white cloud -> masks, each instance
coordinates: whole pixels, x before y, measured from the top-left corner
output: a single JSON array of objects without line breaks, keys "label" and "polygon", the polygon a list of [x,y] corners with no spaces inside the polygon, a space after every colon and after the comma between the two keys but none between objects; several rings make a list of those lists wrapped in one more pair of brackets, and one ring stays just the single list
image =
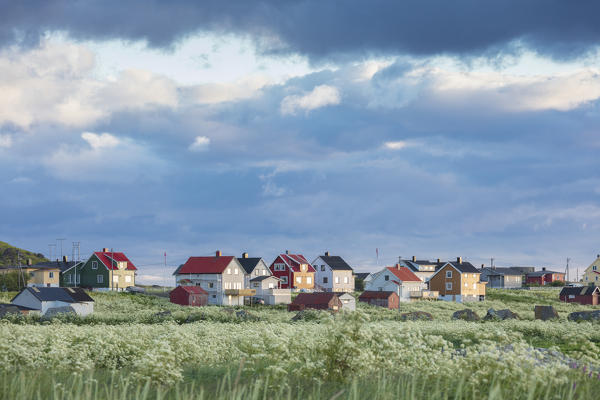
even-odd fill
[{"label": "white cloud", "polygon": [[81,136],[90,146],[93,149],[109,148],[117,146],[120,142],[120,140],[114,136],[108,133],[97,134],[90,132],[84,132]]},{"label": "white cloud", "polygon": [[261,94],[260,90],[271,82],[267,77],[261,76],[251,76],[229,83],[208,83],[190,87],[183,90],[190,102],[198,104],[214,104],[251,98]]},{"label": "white cloud", "polygon": [[395,150],[400,150],[405,148],[410,145],[408,142],[404,141],[392,141],[388,142],[384,142],[384,146],[386,149]]},{"label": "white cloud", "polygon": [[210,143],[210,138],[209,138],[205,136],[197,136],[194,141],[189,147],[189,151],[200,152],[207,151],[209,147]]},{"label": "white cloud", "polygon": [[12,146],[12,137],[9,135],[0,135],[0,148],[8,148]]},{"label": "white cloud", "polygon": [[302,96],[295,95],[291,95],[284,98],[281,103],[280,110],[283,115],[291,114],[292,115],[296,114],[298,110],[304,110],[308,112],[315,109],[331,105],[336,105],[340,103],[340,94],[338,89],[332,86],[326,85],[320,85],[315,87],[312,91]]}]

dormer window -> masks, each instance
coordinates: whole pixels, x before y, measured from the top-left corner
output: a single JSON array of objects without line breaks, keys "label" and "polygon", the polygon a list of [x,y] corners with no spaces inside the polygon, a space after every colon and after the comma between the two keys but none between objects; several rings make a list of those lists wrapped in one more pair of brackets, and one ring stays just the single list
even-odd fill
[{"label": "dormer window", "polygon": [[385,275],[384,278],[385,281],[389,281],[389,275]]}]

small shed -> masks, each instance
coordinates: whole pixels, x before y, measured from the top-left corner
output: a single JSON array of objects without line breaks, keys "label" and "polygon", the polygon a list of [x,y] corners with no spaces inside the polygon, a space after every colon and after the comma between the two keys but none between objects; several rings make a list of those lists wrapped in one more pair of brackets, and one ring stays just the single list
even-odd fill
[{"label": "small shed", "polygon": [[356,307],[356,298],[351,294],[346,292],[338,295],[339,298],[342,303],[342,310],[345,311],[355,311]]},{"label": "small shed", "polygon": [[27,308],[33,311],[39,311],[43,316],[51,309],[66,307],[71,307],[76,314],[80,316],[85,316],[93,313],[94,301],[82,288],[46,287],[26,287],[10,301],[21,308]]},{"label": "small shed", "polygon": [[579,287],[564,287],[561,291],[559,295],[560,301],[567,302],[572,302],[587,305],[599,305],[600,289],[595,286],[581,286]]},{"label": "small shed", "polygon": [[390,309],[399,309],[399,297],[396,292],[390,291],[365,291],[360,295],[359,300],[361,302],[365,302],[371,305],[389,308]]},{"label": "small shed", "polygon": [[208,292],[207,292],[199,286],[178,286],[170,292],[170,302],[181,305],[190,306],[203,306],[207,305],[208,301]]},{"label": "small shed", "polygon": [[310,308],[315,309],[330,310],[336,312],[342,309],[342,302],[336,293],[328,292],[321,292],[319,293],[300,293],[288,307],[288,311],[298,311]]}]

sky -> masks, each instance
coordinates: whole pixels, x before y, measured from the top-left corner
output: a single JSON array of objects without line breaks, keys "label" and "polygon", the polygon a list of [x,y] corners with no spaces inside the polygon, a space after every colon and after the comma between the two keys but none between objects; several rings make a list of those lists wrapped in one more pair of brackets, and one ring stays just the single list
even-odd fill
[{"label": "sky", "polygon": [[303,253],[310,261],[326,251],[344,257],[357,271],[371,271],[402,258],[451,259],[460,256],[476,265],[527,265],[564,270],[567,257],[574,273],[590,265],[600,251],[600,24],[600,2],[546,0],[481,2],[475,0],[367,1],[127,1],[14,1],[0,0],[0,240],[48,255],[58,238],[64,238],[63,253],[71,256],[71,242],[80,242],[83,257],[104,247],[125,252],[138,268],[138,283],[172,283],[171,271],[190,256],[212,255],[217,248],[227,255],[261,256],[269,263],[281,252]]}]

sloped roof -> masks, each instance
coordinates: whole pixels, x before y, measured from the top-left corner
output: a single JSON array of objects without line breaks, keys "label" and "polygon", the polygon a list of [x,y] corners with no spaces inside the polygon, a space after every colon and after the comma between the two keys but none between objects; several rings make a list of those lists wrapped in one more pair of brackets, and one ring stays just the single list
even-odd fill
[{"label": "sloped roof", "polygon": [[359,300],[362,299],[386,299],[395,294],[397,294],[395,292],[391,291],[365,291],[359,296]]},{"label": "sloped roof", "polygon": [[338,256],[329,256],[323,255],[319,257],[333,270],[348,270],[352,271],[353,270],[345,261],[342,257]]},{"label": "sloped roof", "polygon": [[304,256],[300,254],[287,254],[281,253],[279,256],[284,262],[287,266],[295,272],[300,272],[300,264],[307,264],[307,272],[316,272],[312,265],[308,262]]},{"label": "sloped roof", "polygon": [[178,286],[178,288],[180,288],[184,290],[189,293],[194,294],[204,294],[208,295],[208,292],[207,292],[199,286],[193,286],[189,285],[191,286]]},{"label": "sloped roof", "polygon": [[211,256],[209,257],[190,257],[183,266],[179,269],[178,274],[222,274],[223,272],[235,257],[231,256]]},{"label": "sloped roof", "polygon": [[416,281],[421,282],[422,280],[412,272],[409,268],[405,267],[386,267],[388,271],[395,275],[401,282],[404,281]]},{"label": "sloped roof", "polygon": [[69,261],[65,262],[61,260],[55,260],[57,261],[53,261],[38,263],[33,265],[33,267],[44,268],[57,268],[59,269],[61,273],[66,271],[79,264],[80,264],[84,263],[80,261]]},{"label": "sloped roof", "polygon": [[119,269],[116,264],[118,262],[126,262],[127,264],[126,270],[137,270],[133,263],[126,257],[124,253],[120,252],[112,252],[95,252],[94,253],[106,267],[110,270],[117,270]]},{"label": "sloped roof", "polygon": [[501,267],[491,268],[487,267],[489,268],[484,268],[480,271],[484,271],[489,275],[498,275],[507,276],[505,275],[512,276],[519,276],[523,275],[521,271],[516,270],[509,267]]},{"label": "sloped roof", "polygon": [[241,257],[243,258],[237,258],[238,262],[240,263],[247,274],[250,274],[256,267],[262,258],[258,257],[250,258],[245,258]]},{"label": "sloped roof", "polygon": [[262,275],[251,279],[250,278],[250,282],[257,282],[262,281],[266,279],[272,278],[276,280],[281,280],[275,276],[271,275]]},{"label": "sloped roof", "polygon": [[368,277],[368,276],[372,274],[370,273],[356,273],[354,274],[357,279],[359,279],[363,280]]},{"label": "sloped roof", "polygon": [[549,274],[559,274],[564,275],[564,272],[559,272],[547,270],[543,270],[541,271],[536,271],[529,273],[526,274],[527,277],[538,277],[543,276]]},{"label": "sloped roof", "polygon": [[600,293],[600,289],[598,287],[594,286],[582,286],[584,287],[578,286],[580,287],[565,287],[561,290],[560,295],[561,296],[575,295],[576,296],[588,296],[593,295],[595,291]]},{"label": "sloped roof", "polygon": [[406,265],[407,267],[416,272],[423,272],[419,267],[420,265],[435,266],[436,270],[445,264],[447,262],[440,262],[434,261],[434,262],[427,260],[401,260],[402,264]]},{"label": "sloped roof", "polygon": [[456,262],[448,262],[448,264],[452,264],[451,265],[462,273],[481,273],[481,271],[473,266],[470,262],[466,262],[464,261],[460,263]]},{"label": "sloped roof", "polygon": [[317,293],[301,293],[296,297],[292,303],[296,305],[301,304],[307,305],[324,304],[328,304],[330,300],[334,297],[338,297],[336,293],[330,292],[321,292]]},{"label": "sloped roof", "polygon": [[29,291],[36,298],[41,301],[59,301],[71,303],[78,302],[92,302],[94,301],[82,288],[47,287],[26,287],[10,301],[12,301],[18,296],[25,291]]}]

